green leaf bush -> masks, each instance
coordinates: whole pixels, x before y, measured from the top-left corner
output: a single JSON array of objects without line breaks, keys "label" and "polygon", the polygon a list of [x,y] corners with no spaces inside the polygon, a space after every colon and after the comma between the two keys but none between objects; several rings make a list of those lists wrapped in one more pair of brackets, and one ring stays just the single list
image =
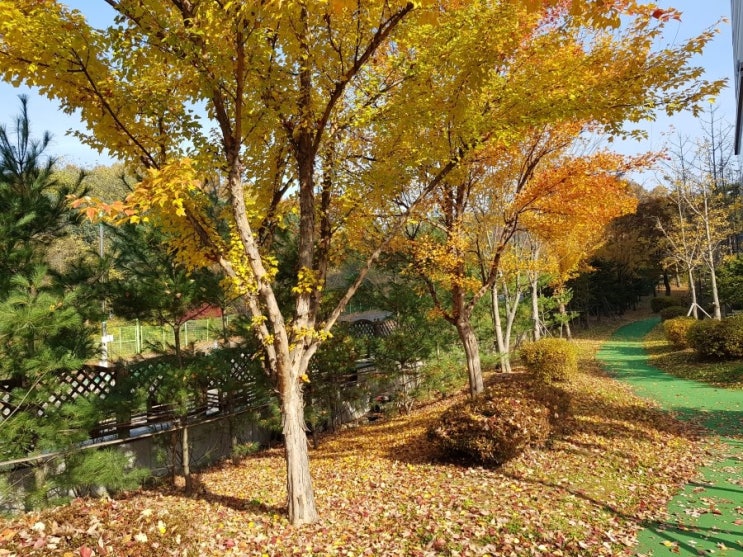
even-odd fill
[{"label": "green leaf bush", "polygon": [[686,316],[688,312],[688,308],[681,306],[669,306],[662,309],[659,313],[662,322],[673,319]]},{"label": "green leaf bush", "polygon": [[691,328],[697,322],[696,318],[683,316],[673,318],[663,321],[663,327],[665,338],[677,348],[684,349],[689,347],[688,333]]},{"label": "green leaf bush", "polygon": [[653,313],[658,313],[665,308],[676,306],[684,307],[687,304],[685,300],[679,297],[675,296],[663,296],[661,297],[655,297],[650,300],[651,309]]},{"label": "green leaf bush", "polygon": [[703,358],[718,359],[732,359],[743,358],[743,315],[737,315],[720,321],[709,319],[699,321],[690,328],[688,336],[690,346]]},{"label": "green leaf bush", "polygon": [[497,466],[520,454],[528,447],[541,446],[547,439],[551,430],[549,418],[550,410],[545,406],[526,394],[499,386],[487,389],[481,396],[456,404],[443,413],[438,422],[428,430],[428,437],[445,458],[485,466]]},{"label": "green leaf bush", "polygon": [[574,344],[565,339],[555,338],[546,338],[524,345],[520,351],[521,359],[530,374],[538,380],[547,383],[570,380],[577,372],[577,349]]}]

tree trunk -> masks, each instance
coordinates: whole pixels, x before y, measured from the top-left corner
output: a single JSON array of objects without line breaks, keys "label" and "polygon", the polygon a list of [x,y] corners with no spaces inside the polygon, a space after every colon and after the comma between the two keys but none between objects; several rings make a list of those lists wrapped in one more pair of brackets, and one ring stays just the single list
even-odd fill
[{"label": "tree trunk", "polygon": [[500,358],[501,370],[506,373],[511,373],[509,348],[504,337],[499,304],[497,283],[494,283],[491,290],[492,303],[491,304],[491,312],[496,339],[498,353]]},{"label": "tree trunk", "polygon": [[535,272],[534,275],[531,279],[531,306],[532,312],[533,338],[534,342],[540,340],[541,334],[538,299],[538,276]]},{"label": "tree trunk", "polygon": [[225,345],[226,345],[229,339],[228,330],[227,317],[225,313],[225,309],[221,307],[221,313],[222,335]]},{"label": "tree trunk", "polygon": [[718,321],[722,319],[721,309],[717,285],[715,267],[715,242],[713,241],[708,193],[706,186],[703,191],[704,205],[704,209],[703,216],[705,227],[707,262],[710,274],[713,303],[713,318]]},{"label": "tree trunk", "polygon": [[188,427],[186,424],[184,417],[181,421],[183,426],[181,436],[182,469],[185,481],[185,492],[190,495],[194,493],[195,487],[190,467],[190,452],[188,432]]},{"label": "tree trunk", "polygon": [[310,472],[302,390],[299,378],[284,386],[281,400],[283,424],[286,452],[288,509],[289,520],[294,526],[314,522],[318,517],[314,497]]},{"label": "tree trunk", "polygon": [[171,464],[171,484],[174,489],[177,484],[178,472],[177,461],[178,455],[179,441],[179,437],[177,428],[175,428],[171,431],[170,438]]},{"label": "tree trunk", "polygon": [[177,360],[179,368],[182,369],[183,365],[182,357],[181,344],[181,340],[180,336],[181,328],[180,324],[174,324],[172,327],[174,335],[174,347]]},{"label": "tree trunk", "polygon": [[478,341],[474,331],[469,321],[458,321],[456,327],[464,348],[466,357],[470,391],[472,399],[483,392],[484,388]]},{"label": "tree trunk", "polygon": [[572,332],[570,326],[570,322],[567,317],[566,304],[561,300],[558,307],[560,315],[564,318],[561,321],[561,327],[564,326],[566,334],[567,339],[572,340]]},{"label": "tree trunk", "polygon": [[[719,294],[716,277],[716,272],[714,258],[714,252],[710,236],[709,230],[707,231],[708,241],[707,261],[710,274],[710,284],[713,303],[713,318],[718,321],[722,319],[721,306],[719,298]],[[708,222],[706,227],[709,227]]]},{"label": "tree trunk", "polygon": [[667,269],[663,269],[663,281],[665,289],[665,295],[667,296],[671,296],[672,294],[671,284],[669,274]]},{"label": "tree trunk", "polygon": [[691,298],[691,312],[694,318],[697,319],[699,318],[698,309],[696,289],[692,268],[688,268],[688,274],[689,286]]},{"label": "tree trunk", "polygon": [[717,320],[722,320],[721,304],[720,304],[718,288],[717,285],[715,269],[713,267],[710,269],[711,287],[713,302],[713,318]]}]

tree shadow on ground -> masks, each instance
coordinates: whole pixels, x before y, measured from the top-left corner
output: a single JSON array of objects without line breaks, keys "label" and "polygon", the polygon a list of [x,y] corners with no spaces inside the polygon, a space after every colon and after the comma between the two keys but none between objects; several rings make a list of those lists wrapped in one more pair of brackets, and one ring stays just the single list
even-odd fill
[{"label": "tree shadow on ground", "polygon": [[210,503],[217,504],[230,508],[237,511],[248,511],[252,513],[266,515],[264,516],[283,515],[287,512],[287,506],[269,505],[255,499],[250,499],[213,493],[205,489],[196,494],[196,498]]},{"label": "tree shadow on ground", "polygon": [[[231,461],[225,460],[220,463],[211,465],[192,473],[192,487],[189,493],[183,484],[183,478],[179,477],[175,486],[170,480],[161,479],[152,489],[162,494],[204,501],[208,503],[220,505],[238,511],[245,511],[252,514],[268,516],[285,515],[287,510],[286,505],[276,505],[268,504],[250,496],[243,497],[233,494],[220,493],[213,489],[208,480],[204,481],[202,474],[208,475],[221,471],[226,471],[235,466]],[[268,452],[261,452],[253,454],[242,459],[252,461],[252,465],[265,460],[265,464],[258,464],[258,466],[272,467],[277,457],[276,451],[269,450]]]}]

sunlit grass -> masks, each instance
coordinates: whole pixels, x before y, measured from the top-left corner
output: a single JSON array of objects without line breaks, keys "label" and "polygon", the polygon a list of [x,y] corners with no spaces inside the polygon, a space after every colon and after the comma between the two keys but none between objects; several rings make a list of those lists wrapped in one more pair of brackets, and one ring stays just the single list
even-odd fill
[{"label": "sunlit grass", "polygon": [[658,324],[647,336],[644,344],[651,364],[669,374],[682,378],[698,381],[715,386],[729,388],[743,389],[743,360],[719,361],[710,361],[699,358],[692,349],[681,350],[675,347],[665,339],[662,324]]}]

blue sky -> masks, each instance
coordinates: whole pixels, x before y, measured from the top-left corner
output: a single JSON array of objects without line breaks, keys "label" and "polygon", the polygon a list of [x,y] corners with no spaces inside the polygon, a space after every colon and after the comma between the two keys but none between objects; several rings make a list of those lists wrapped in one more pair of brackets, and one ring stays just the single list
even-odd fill
[{"label": "blue sky", "polygon": [[[27,89],[16,89],[4,83],[0,83],[0,122],[10,124],[18,112],[17,95],[23,92],[29,94],[31,122],[37,136],[47,129],[54,137],[50,152],[65,162],[87,167],[113,162],[106,154],[100,154],[82,145],[74,138],[66,135],[67,130],[81,127],[79,119],[63,114],[56,104]],[[708,79],[728,78],[729,85],[716,100],[716,118],[733,124],[735,115],[735,97],[733,84],[732,40],[730,23],[722,23],[718,35],[702,56],[694,62],[705,67]],[[730,16],[730,0],[672,0],[657,2],[660,7],[674,6],[683,12],[682,22],[672,22],[668,24],[664,43],[677,43],[706,29],[721,18]],[[642,125],[649,133],[648,141],[640,143],[632,142],[614,145],[620,152],[631,153],[662,148],[670,134],[693,138],[701,134],[701,123],[688,114],[683,113],[670,118],[660,115],[657,121]],[[66,0],[66,4],[83,12],[93,24],[103,26],[112,18],[110,8],[101,0]],[[647,187],[654,187],[653,175],[647,174],[638,178]]]}]

